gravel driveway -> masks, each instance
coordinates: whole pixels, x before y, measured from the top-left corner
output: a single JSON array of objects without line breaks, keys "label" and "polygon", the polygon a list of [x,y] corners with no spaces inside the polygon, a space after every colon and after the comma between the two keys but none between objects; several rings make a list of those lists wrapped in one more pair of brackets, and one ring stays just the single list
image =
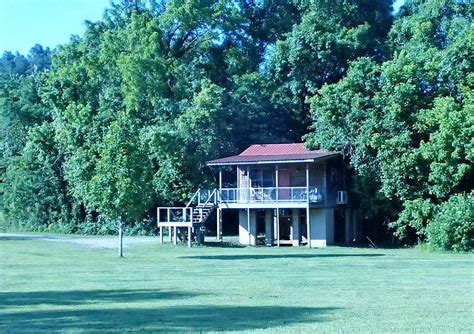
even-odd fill
[{"label": "gravel driveway", "polygon": [[[92,248],[117,248],[119,241],[118,237],[107,236],[105,237],[89,237],[67,236],[52,236],[32,234],[8,233],[0,233],[0,242],[2,238],[10,238],[24,240],[38,240],[56,242],[67,242],[81,245]],[[135,244],[158,243],[160,239],[157,237],[124,237],[123,240],[124,247]]]}]

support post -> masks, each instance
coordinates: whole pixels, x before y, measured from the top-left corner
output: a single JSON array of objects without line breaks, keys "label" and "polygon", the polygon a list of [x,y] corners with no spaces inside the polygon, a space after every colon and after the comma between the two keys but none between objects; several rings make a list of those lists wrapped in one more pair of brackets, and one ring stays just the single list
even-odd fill
[{"label": "support post", "polygon": [[311,247],[311,240],[310,219],[309,196],[309,165],[310,164],[306,163],[306,187],[307,205],[306,212],[307,232],[307,237],[308,247]]},{"label": "support post", "polygon": [[310,200],[309,199],[309,166],[307,162],[306,165],[306,197],[308,204]]},{"label": "support post", "polygon": [[222,186],[222,167],[220,167],[219,170],[219,192],[221,192]]},{"label": "support post", "polygon": [[250,210],[251,209],[247,208],[247,223],[248,239],[248,245],[251,245],[251,239],[250,222]]},{"label": "support post", "polygon": [[218,240],[222,241],[222,212],[220,208],[217,208],[217,237],[216,235],[217,239]]},{"label": "support post", "polygon": [[173,242],[175,246],[177,243],[177,228],[175,225],[173,229],[174,229],[173,233],[174,231],[174,235]]},{"label": "support post", "polygon": [[191,247],[191,227],[188,227],[188,247]]},{"label": "support post", "polygon": [[159,227],[160,233],[160,244],[163,244],[163,227],[161,226]]},{"label": "support post", "polygon": [[276,196],[276,202],[278,202],[279,196],[279,166],[277,165],[275,165],[275,174]]},{"label": "support post", "polygon": [[310,212],[309,205],[308,203],[306,210],[306,215],[307,233],[307,241],[308,247],[312,248],[311,247],[311,234],[310,217]]},{"label": "support post", "polygon": [[168,227],[169,237],[169,241],[171,244],[172,240],[172,227],[170,226]]},{"label": "support post", "polygon": [[280,244],[280,219],[279,208],[277,208],[276,211],[276,223],[277,245],[279,248]]}]

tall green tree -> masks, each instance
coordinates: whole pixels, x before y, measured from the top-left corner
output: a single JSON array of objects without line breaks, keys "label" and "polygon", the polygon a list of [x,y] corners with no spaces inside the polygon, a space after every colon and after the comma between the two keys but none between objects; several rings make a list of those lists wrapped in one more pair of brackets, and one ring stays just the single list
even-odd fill
[{"label": "tall green tree", "polygon": [[363,56],[367,56],[377,60],[383,59],[385,53],[384,42],[392,22],[391,9],[392,2],[384,0],[370,1],[366,0],[346,1],[335,1],[315,0],[295,2],[301,13],[301,19],[293,25],[292,30],[277,42],[271,55],[268,69],[271,80],[275,82],[277,88],[273,94],[273,102],[281,101],[286,104],[286,109],[290,112],[294,113],[294,117],[299,123],[292,139],[297,142],[306,132],[309,124],[309,103],[307,99],[315,95],[324,84],[335,83],[345,75],[351,61]]}]

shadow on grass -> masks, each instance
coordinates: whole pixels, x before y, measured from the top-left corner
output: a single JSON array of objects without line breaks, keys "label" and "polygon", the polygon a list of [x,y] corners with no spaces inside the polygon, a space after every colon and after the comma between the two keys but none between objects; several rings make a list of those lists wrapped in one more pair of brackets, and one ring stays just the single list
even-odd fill
[{"label": "shadow on grass", "polygon": [[136,290],[83,290],[61,291],[45,291],[23,292],[4,292],[0,293],[0,309],[10,308],[11,307],[45,305],[65,306],[100,303],[145,302],[150,301],[180,299],[189,298],[202,295],[194,292],[167,291],[140,289]]},{"label": "shadow on grass", "polygon": [[202,246],[206,247],[215,248],[243,248],[247,247],[247,246],[236,243],[228,242],[220,242],[218,241],[214,242],[206,241]]},{"label": "shadow on grass", "polygon": [[305,258],[327,258],[350,257],[378,257],[385,256],[385,254],[376,253],[356,254],[339,254],[259,254],[237,255],[215,255],[183,256],[179,258],[193,259],[216,260],[247,260],[251,259],[253,260],[276,259]]},{"label": "shadow on grass", "polygon": [[19,236],[0,236],[0,241],[19,241],[32,240],[36,240],[40,239],[39,237],[35,237]]},{"label": "shadow on grass", "polygon": [[6,313],[0,323],[0,330],[13,331],[19,329],[41,331],[144,331],[183,332],[226,331],[266,329],[281,326],[319,322],[326,321],[325,316],[338,308],[314,308],[270,306],[241,306],[222,306],[202,305],[200,306],[180,306],[153,308],[137,308],[124,306],[124,308],[108,308],[69,310],[56,310]]}]

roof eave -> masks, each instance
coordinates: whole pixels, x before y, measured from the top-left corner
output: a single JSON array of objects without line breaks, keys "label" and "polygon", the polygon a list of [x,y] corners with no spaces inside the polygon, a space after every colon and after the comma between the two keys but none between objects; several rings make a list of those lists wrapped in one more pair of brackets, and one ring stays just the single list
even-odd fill
[{"label": "roof eave", "polygon": [[332,158],[338,155],[338,152],[333,154],[316,158],[301,159],[283,160],[275,160],[253,161],[248,161],[226,162],[222,162],[214,161],[216,162],[210,161],[205,164],[210,167],[218,166],[222,166],[245,165],[252,165],[273,164],[277,164],[300,163],[311,163],[327,159]]}]

